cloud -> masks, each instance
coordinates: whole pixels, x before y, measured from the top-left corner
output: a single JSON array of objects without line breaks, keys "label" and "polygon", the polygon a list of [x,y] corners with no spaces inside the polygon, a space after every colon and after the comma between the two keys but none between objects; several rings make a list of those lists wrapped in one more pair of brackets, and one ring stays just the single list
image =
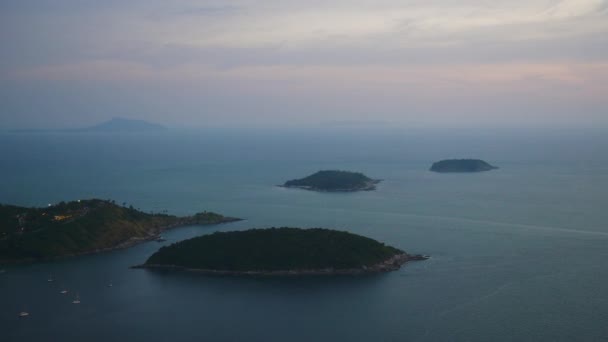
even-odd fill
[{"label": "cloud", "polygon": [[183,64],[159,68],[143,64],[113,60],[99,60],[80,63],[14,70],[6,75],[5,80],[82,81],[155,82],[205,82],[214,81],[247,82],[289,82],[319,87],[339,87],[343,88],[356,87],[362,88],[379,87],[398,89],[412,86],[425,89],[430,93],[443,89],[458,89],[467,88],[482,92],[486,89],[527,89],[536,85],[582,87],[592,89],[596,86],[608,84],[608,62],[588,63],[511,63],[434,65],[360,66],[318,66],[256,65],[235,67],[226,69],[204,64]]},{"label": "cloud", "polygon": [[603,9],[606,3],[602,0],[566,0],[557,2],[535,1],[513,1],[505,4],[497,2],[457,1],[460,6],[448,6],[434,2],[415,2],[389,5],[384,2],[374,6],[374,2],[355,2],[351,4],[298,5],[291,3],[279,5],[270,1],[264,6],[249,6],[246,11],[234,13],[202,23],[195,18],[166,23],[168,28],[175,25],[189,29],[185,32],[165,36],[175,43],[201,46],[252,47],[281,43],[287,46],[307,48],[325,44],[337,44],[343,46],[366,44],[379,38],[387,43],[386,47],[425,46],[432,44],[451,44],[477,37],[483,32],[487,38],[503,41],[518,40],[537,40],[570,37],[603,32],[608,28],[608,24]]},{"label": "cloud", "polygon": [[428,63],[486,63],[491,61],[600,60],[608,59],[608,0],[525,1],[491,2],[474,0],[440,1],[309,1],[230,1],[219,3],[192,1],[109,1],[100,6],[87,1],[71,8],[69,0],[56,1],[58,9],[51,10],[44,0],[36,12],[29,6],[8,7],[0,16],[0,43],[8,47],[0,52],[0,69],[12,68],[20,64],[59,64],[67,62],[108,59],[156,65],[190,63],[195,59],[210,64],[227,66],[261,64],[298,65]]},{"label": "cloud", "polygon": [[606,106],[608,87],[608,0],[514,0],[506,2],[479,0],[336,0],[332,1],[252,0],[201,1],[189,0],[110,0],[101,2],[90,0],[24,0],[0,3],[0,87],[17,89],[16,84],[111,84],[116,87],[132,87],[134,93],[148,85],[167,87],[161,94],[172,94],[197,109],[202,96],[193,91],[186,100],[179,93],[185,89],[201,89],[215,97],[204,99],[218,111],[234,106],[232,93],[264,108],[278,104],[264,115],[281,115],[280,107],[315,106],[360,113],[375,105],[397,113],[400,107],[439,108],[437,97],[454,108],[466,108],[473,103],[517,104],[545,110],[548,117],[554,108],[566,108],[568,104],[589,104],[597,114]]},{"label": "cloud", "polygon": [[214,15],[224,15],[232,13],[239,11],[239,7],[228,5],[211,5],[207,6],[200,6],[192,7],[184,9],[176,10],[174,14],[181,15],[205,16]]}]

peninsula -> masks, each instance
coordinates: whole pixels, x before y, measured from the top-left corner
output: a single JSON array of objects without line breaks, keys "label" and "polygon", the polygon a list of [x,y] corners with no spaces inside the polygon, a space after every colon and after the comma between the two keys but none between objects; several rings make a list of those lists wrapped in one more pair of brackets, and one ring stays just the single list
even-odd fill
[{"label": "peninsula", "polygon": [[306,229],[282,227],[283,228],[252,229],[243,231],[219,232],[182,241],[162,248],[151,256],[145,263],[133,268],[142,268],[195,271],[207,274],[230,275],[322,275],[345,274],[364,274],[386,272],[399,269],[404,263],[414,260],[424,260],[429,257],[418,255],[410,255],[399,249],[385,245],[370,238],[346,232],[319,228]]},{"label": "peninsula", "polygon": [[37,261],[63,257],[96,253],[116,249],[129,247],[147,240],[157,239],[162,231],[180,226],[197,224],[204,225],[237,221],[238,219],[224,216],[210,212],[202,212],[192,216],[182,217],[158,213],[154,214],[145,213],[125,204],[119,205],[109,200],[92,199],[67,202],[63,202],[43,208],[31,208],[9,205],[0,205],[0,263],[27,261]]},{"label": "peninsula", "polygon": [[431,165],[430,171],[441,173],[467,173],[488,171],[498,169],[498,167],[493,166],[482,160],[476,159],[451,159],[447,160],[442,160]]},{"label": "peninsula", "polygon": [[320,171],[301,179],[290,180],[284,183],[283,187],[292,188],[297,188],[316,191],[339,192],[366,191],[376,190],[376,185],[381,181],[372,179],[359,172],[340,171],[332,170],[323,170],[325,171]]}]

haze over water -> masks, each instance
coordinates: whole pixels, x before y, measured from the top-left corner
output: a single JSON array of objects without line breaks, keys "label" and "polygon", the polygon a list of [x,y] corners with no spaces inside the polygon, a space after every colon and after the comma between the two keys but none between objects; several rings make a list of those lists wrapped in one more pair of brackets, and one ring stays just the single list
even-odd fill
[{"label": "haze over water", "polygon": [[[329,341],[596,341],[608,339],[607,247],[608,237],[608,179],[607,138],[592,132],[579,133],[571,131],[424,130],[354,127],[349,126],[285,131],[227,129],[195,131],[171,131],[161,134],[0,134],[0,202],[38,207],[58,201],[97,197],[129,203],[142,210],[184,215],[207,209],[247,220],[230,225],[185,227],[166,232],[167,243],[149,242],[126,250],[48,263],[10,266],[0,276],[0,323],[3,341],[105,341],[109,340],[176,341]],[[324,227],[357,232],[410,252],[432,255],[429,261],[412,263],[393,273],[367,277],[272,278],[213,277],[129,269],[131,265],[142,263],[160,246],[218,230],[232,230],[273,226]],[[303,176],[321,169],[359,170],[371,177],[383,179],[376,191],[355,193],[320,193],[275,187],[286,180]],[[427,171],[432,161],[455,157],[482,158],[501,169],[477,174],[437,174]],[[28,319],[19,319],[16,314],[25,308],[32,314]],[[81,305],[70,304],[76,292],[81,297]],[[58,292],[63,286],[71,290],[67,296]],[[50,274],[56,282],[46,282]]]},{"label": "haze over water", "polygon": [[[608,247],[608,115],[608,0],[322,0],[172,0],[4,0],[0,2],[0,203],[33,206],[85,198],[110,199],[148,211],[187,215],[206,209],[247,220],[226,225],[184,227],[167,232],[165,243],[149,242],[126,250],[54,262],[0,267],[0,342],[9,341],[539,341],[608,341]],[[408,264],[397,272],[370,277],[264,278],[209,277],[128,269],[143,262],[161,246],[211,232],[273,226],[324,227],[359,233],[410,252],[432,255],[428,261]],[[357,171],[382,180],[376,192],[322,193],[280,188],[275,185],[325,169]],[[113,117],[150,121],[170,128],[164,133],[121,134],[66,131],[96,125]],[[501,169],[475,174],[437,174],[427,171],[433,162],[449,158],[480,158]],[[91,129],[98,132],[142,125],[140,121],[118,120]],[[32,314],[25,320],[16,317],[23,309]],[[77,293],[82,304],[70,304]]]}]

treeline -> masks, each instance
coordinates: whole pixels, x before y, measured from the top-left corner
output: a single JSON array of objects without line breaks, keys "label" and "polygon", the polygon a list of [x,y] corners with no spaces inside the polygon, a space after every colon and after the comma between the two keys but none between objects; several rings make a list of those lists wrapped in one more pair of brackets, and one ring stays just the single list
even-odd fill
[{"label": "treeline", "polygon": [[59,203],[46,208],[29,208],[7,205],[0,205],[0,262],[44,259],[92,252],[115,247],[120,244],[133,238],[147,238],[158,233],[165,227],[186,222],[194,224],[207,224],[220,223],[228,218],[218,214],[206,212],[183,218],[164,214],[147,214],[132,207],[120,206],[109,200],[92,199]]},{"label": "treeline", "polygon": [[190,268],[231,271],[262,271],[317,269],[348,269],[374,265],[402,252],[396,249],[369,238],[346,232],[320,228],[306,229],[281,227],[283,228],[253,229],[244,231],[220,232],[183,241],[162,248],[147,260],[145,264],[160,265],[174,265]]}]

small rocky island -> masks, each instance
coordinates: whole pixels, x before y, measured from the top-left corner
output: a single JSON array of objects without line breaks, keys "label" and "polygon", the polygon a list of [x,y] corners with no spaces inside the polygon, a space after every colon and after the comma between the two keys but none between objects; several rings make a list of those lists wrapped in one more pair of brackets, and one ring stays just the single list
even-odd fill
[{"label": "small rocky island", "polygon": [[210,212],[202,212],[192,216],[180,217],[159,213],[145,213],[123,203],[119,205],[109,200],[92,199],[60,203],[41,208],[30,208],[11,205],[0,205],[0,263],[47,260],[54,258],[88,254],[129,247],[142,242],[159,238],[159,234],[166,230],[180,226],[198,224],[216,224],[237,221],[237,219]]},{"label": "small rocky island", "polygon": [[134,268],[195,271],[207,274],[228,275],[309,275],[364,274],[386,272],[396,270],[407,261],[424,260],[429,257],[418,255],[410,255],[399,249],[385,245],[370,238],[346,232],[320,228],[306,229],[282,227],[283,228],[252,229],[243,231],[219,232],[182,241],[162,248],[151,256],[145,263]]},{"label": "small rocky island", "polygon": [[468,173],[488,171],[498,169],[498,167],[493,166],[486,162],[482,160],[476,159],[451,159],[447,160],[443,160],[436,162],[431,166],[430,171],[442,173]]},{"label": "small rocky island", "polygon": [[332,170],[323,170],[315,173],[304,178],[291,180],[284,183],[283,187],[292,188],[297,188],[316,191],[339,192],[366,191],[376,190],[376,185],[381,181],[372,179],[359,172],[340,171]]}]

